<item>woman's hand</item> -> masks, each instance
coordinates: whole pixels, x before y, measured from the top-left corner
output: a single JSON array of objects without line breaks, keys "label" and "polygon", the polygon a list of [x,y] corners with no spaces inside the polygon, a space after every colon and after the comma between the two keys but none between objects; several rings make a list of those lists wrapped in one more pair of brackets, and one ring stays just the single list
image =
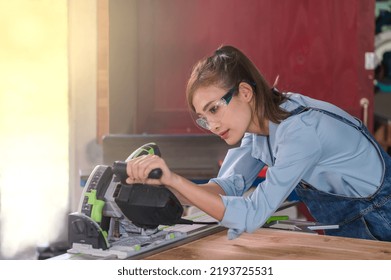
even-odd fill
[{"label": "woman's hand", "polygon": [[[137,183],[149,184],[164,185],[171,186],[174,174],[168,167],[164,160],[160,157],[156,155],[146,155],[137,157],[127,162],[127,173],[129,177],[125,180],[128,184]],[[149,173],[155,168],[160,168],[162,171],[162,177],[159,179],[152,179],[148,178]]]}]

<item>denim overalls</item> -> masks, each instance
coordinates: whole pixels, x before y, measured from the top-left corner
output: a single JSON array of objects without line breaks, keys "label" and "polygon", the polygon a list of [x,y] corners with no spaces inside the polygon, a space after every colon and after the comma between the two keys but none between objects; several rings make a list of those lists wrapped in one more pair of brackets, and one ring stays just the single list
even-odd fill
[{"label": "denim overalls", "polygon": [[[291,116],[296,115],[308,110],[314,110],[327,115],[345,123],[360,131],[376,148],[382,160],[384,169],[380,187],[373,195],[363,198],[352,198],[320,191],[302,180],[295,189],[296,193],[306,206],[311,214],[317,222],[328,224],[338,224],[340,229],[325,230],[325,234],[329,235],[378,240],[391,241],[391,158],[380,146],[361,122],[359,126],[344,118],[331,112],[317,108],[299,106],[299,107],[291,112]],[[363,164],[369,164],[364,161]]]}]

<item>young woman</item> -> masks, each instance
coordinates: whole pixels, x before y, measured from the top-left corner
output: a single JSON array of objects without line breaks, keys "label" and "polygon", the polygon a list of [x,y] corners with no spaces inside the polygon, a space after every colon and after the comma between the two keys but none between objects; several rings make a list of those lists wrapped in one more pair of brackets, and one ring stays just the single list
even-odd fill
[{"label": "young woman", "polygon": [[[328,230],[325,234],[350,237],[391,241],[391,160],[389,155],[383,151],[360,121],[334,105],[297,94],[280,92],[276,89],[269,86],[252,62],[239,50],[231,46],[222,46],[213,55],[202,60],[195,65],[187,86],[187,98],[191,109],[198,115],[197,124],[219,136],[231,146],[241,141],[240,147],[229,150],[217,177],[202,185],[197,185],[170,171],[163,159],[156,156],[145,156],[129,161],[127,167],[128,183],[139,182],[166,185],[196,206],[218,220],[224,226],[229,228],[228,235],[230,239],[236,238],[243,232],[251,232],[262,226],[294,189],[299,197],[306,205],[314,218],[319,222],[339,225],[339,229]],[[250,196],[242,196],[248,190],[264,165],[268,166],[266,178]],[[155,168],[161,168],[164,174],[160,180],[147,179],[148,173]]]}]

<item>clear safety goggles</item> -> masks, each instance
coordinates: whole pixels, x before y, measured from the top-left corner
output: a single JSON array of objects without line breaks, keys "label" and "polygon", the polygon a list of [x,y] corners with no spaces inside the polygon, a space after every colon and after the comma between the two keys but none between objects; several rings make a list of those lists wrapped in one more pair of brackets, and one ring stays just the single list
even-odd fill
[{"label": "clear safety goggles", "polygon": [[229,104],[232,99],[233,95],[237,90],[239,86],[235,86],[229,90],[225,95],[221,97],[221,99],[215,101],[210,104],[206,109],[203,116],[197,119],[196,118],[196,123],[201,127],[207,130],[211,129],[210,123],[213,122],[219,122],[223,117],[226,110],[227,105]]}]

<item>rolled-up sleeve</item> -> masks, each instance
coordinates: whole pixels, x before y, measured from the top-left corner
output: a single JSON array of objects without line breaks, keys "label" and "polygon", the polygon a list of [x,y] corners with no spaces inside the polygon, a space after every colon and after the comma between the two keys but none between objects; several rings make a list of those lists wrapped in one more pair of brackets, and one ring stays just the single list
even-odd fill
[{"label": "rolled-up sleeve", "polygon": [[218,184],[224,191],[227,196],[241,196],[251,187],[259,172],[265,164],[261,161],[256,159],[251,156],[252,148],[252,134],[246,134],[241,143],[240,147],[234,148],[229,150],[219,171],[217,178],[211,179],[210,181]]}]

